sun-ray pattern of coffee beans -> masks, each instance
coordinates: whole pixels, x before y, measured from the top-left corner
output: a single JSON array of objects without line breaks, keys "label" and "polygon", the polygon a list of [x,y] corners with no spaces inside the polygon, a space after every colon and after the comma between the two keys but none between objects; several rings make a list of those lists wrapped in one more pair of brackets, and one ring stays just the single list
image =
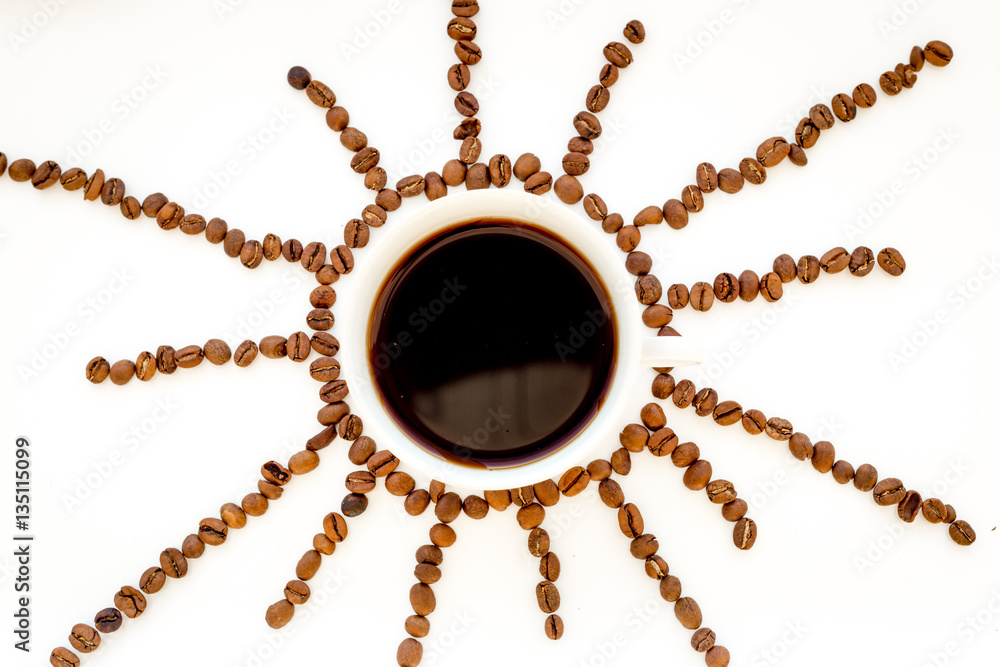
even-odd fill
[{"label": "sun-ray pattern of coffee beans", "polygon": [[[347,475],[340,512],[329,512],[285,587],[282,598],[264,612],[266,624],[278,629],[291,621],[296,607],[310,601],[308,581],[348,534],[347,521],[363,514],[380,477],[390,495],[401,497],[407,515],[420,516],[433,504],[437,522],[429,529],[429,544],[418,548],[410,599],[414,613],[403,622],[407,637],[397,646],[397,663],[404,667],[419,665],[435,601],[431,586],[441,577],[442,552],[457,540],[452,523],[463,513],[474,521],[515,506],[517,523],[527,532],[529,553],[539,559],[538,607],[545,613],[544,634],[554,640],[564,634],[557,581],[561,566],[543,526],[546,507],[587,490],[593,480],[599,498],[618,513],[619,528],[681,623],[693,632],[690,644],[713,667],[725,667],[731,658],[712,630],[702,625],[699,603],[681,595],[680,580],[671,574],[654,535],[646,533],[643,516],[613,477],[629,475],[633,455],[647,450],[656,457],[670,456],[688,488],[703,491],[734,526],[733,541],[740,550],[752,548],[758,529],[732,482],[716,477],[695,443],[679,441],[659,403],[693,410],[721,425],[741,424],[747,433],[786,443],[792,456],[843,484],[871,494],[877,505],[895,507],[900,520],[946,524],[953,542],[968,546],[976,540],[974,529],[940,498],[924,498],[897,478],[881,477],[872,464],[853,465],[837,456],[832,442],[813,442],[786,420],[749,408],[660,368],[651,388],[654,398],[620,434],[620,447],[607,458],[569,469],[557,480],[461,497],[436,479],[421,489],[390,451],[380,449],[346,401],[350,394],[336,357],[341,345],[331,333],[336,292],[331,285],[355,268],[354,250],[365,248],[371,236],[405,200],[422,194],[431,202],[464,183],[467,190],[507,186],[515,177],[529,194],[543,195],[551,190],[566,205],[582,204],[585,214],[616,240],[643,306],[642,321],[661,335],[680,335],[672,325],[675,310],[691,307],[706,312],[714,302],[778,300],[787,282],[813,283],[824,272],[866,276],[876,265],[895,277],[907,266],[898,249],[835,248],[820,257],[779,255],[768,272],[721,273],[711,282],[663,285],[653,273],[652,257],[638,249],[642,227],[664,223],[679,231],[705,206],[705,196],[717,190],[730,194],[765,182],[769,171],[786,159],[799,167],[807,164],[806,151],[837,122],[847,123],[878,100],[877,88],[865,82],[812,108],[789,138],[769,137],[735,167],[717,169],[707,161],[695,167],[694,183],[681,188],[679,197],[642,208],[628,224],[595,193],[585,193],[580,178],[589,172],[590,157],[602,131],[597,115],[610,104],[610,89],[634,57],[624,42],[610,41],[603,50],[606,61],[572,124],[577,133],[568,143],[561,177],[554,179],[532,152],[513,160],[503,153],[487,156],[480,141],[479,100],[469,91],[471,68],[483,58],[475,37],[478,0],[454,0],[447,28],[458,62],[447,71],[447,84],[455,92],[454,107],[464,117],[452,135],[460,142],[459,154],[436,171],[405,176],[391,187],[379,153],[338,102],[334,91],[299,65],[288,70],[288,83],[324,111],[327,125],[351,153],[350,165],[374,194],[374,202],[344,224],[344,244],[328,249],[321,241],[302,242],[270,233],[258,242],[220,218],[205,219],[159,192],[138,199],[119,177],[23,158],[11,160],[0,151],[0,174],[43,191],[56,185],[119,210],[125,219],[153,218],[161,229],[200,235],[251,270],[280,257],[314,275],[318,285],[311,294],[306,324],[313,332],[242,341],[234,351],[220,338],[178,348],[167,345],[112,363],[99,355],[85,366],[87,380],[123,385],[134,377],[143,382],[202,364],[249,366],[258,356],[304,362],[315,353],[308,373],[322,384],[317,419],[322,429],[285,463],[265,462],[255,491],[220,508],[218,517],[205,517],[179,547],[166,547],[134,586],[124,585],[113,597],[114,606],[97,611],[92,625],[76,624],[68,636],[69,647],[54,648],[49,661],[57,667],[80,665],[78,654],[96,651],[103,633],[115,632],[144,613],[150,599],[171,579],[184,578],[192,561],[225,544],[231,530],[240,530],[282,496],[285,485],[319,466],[320,452],[338,439],[347,443],[347,457],[359,469]],[[891,97],[914,85],[925,62],[941,68],[953,59],[952,49],[941,41],[913,48],[908,61],[878,76],[878,90]],[[646,38],[642,23],[631,20],[622,31],[625,41],[636,46]]]}]

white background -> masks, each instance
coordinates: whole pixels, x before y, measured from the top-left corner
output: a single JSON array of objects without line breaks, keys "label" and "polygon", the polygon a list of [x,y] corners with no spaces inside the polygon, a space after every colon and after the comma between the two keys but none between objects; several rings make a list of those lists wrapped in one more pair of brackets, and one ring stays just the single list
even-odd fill
[{"label": "white background", "polygon": [[[973,548],[958,548],[941,525],[899,523],[893,510],[791,458],[784,445],[667,408],[670,424],[752,503],[760,538],[748,554],[732,547],[731,528],[701,493],[688,492],[671,463],[638,454],[624,491],[639,504],[664,556],[738,665],[985,664],[1000,650],[995,438],[998,218],[991,190],[997,150],[996,4],[985,0],[807,3],[744,0],[685,3],[487,0],[476,20],[485,57],[472,73],[482,108],[484,154],[535,152],[556,175],[577,113],[603,62],[601,50],[630,18],[643,19],[649,35],[613,89],[592,170],[581,181],[625,216],[679,194],[702,160],[733,167],[771,135],[789,137],[807,107],[876,78],[932,38],[947,40],[957,55],[947,69],[924,67],[915,86],[823,134],[803,170],[784,162],[737,195],[712,194],[686,230],[643,229],[643,244],[664,283],[712,280],[720,271],[767,270],[777,253],[821,255],[834,246],[898,247],[909,264],[903,277],[822,275],[816,285],[787,284],[781,306],[740,302],[676,316],[679,331],[706,339],[710,360],[701,370],[720,394],[834,441],[838,455],[950,502],[979,534]],[[281,260],[251,272],[205,241],[134,220],[56,187],[44,192],[0,180],[0,261],[5,309],[2,327],[2,473],[0,664],[41,665],[77,622],[91,622],[95,613],[221,505],[251,492],[263,461],[285,459],[315,433],[316,387],[303,366],[260,359],[248,369],[209,366],[122,387],[89,385],[82,370],[90,357],[133,358],[142,350],[302,330],[311,279]],[[436,168],[455,155],[453,97],[444,76],[453,59],[448,2],[265,3],[261,0],[157,3],[18,1],[0,8],[0,151],[119,176],[139,199],[156,190],[209,217],[221,216],[256,239],[269,232],[337,245],[343,224],[370,201],[320,110],[284,82],[288,67],[300,63],[333,88],[395,177]],[[131,664],[298,665],[315,660],[392,662],[406,614],[414,552],[434,518],[403,520],[400,500],[380,491],[314,580],[315,598],[278,634],[262,622],[328,511],[338,509],[349,464],[335,443],[317,471],[291,485],[272,510],[191,565],[191,574],[152,597],[147,613],[110,637],[84,664],[115,666]],[[533,590],[539,577],[512,512],[456,522],[460,542],[447,552],[423,664],[635,664],[643,656],[681,666],[704,664],[618,531],[615,516],[591,492],[549,510],[547,524],[561,562],[563,640],[545,640]],[[32,442],[32,655],[13,650],[13,441],[22,434]],[[199,197],[231,160],[240,172],[208,202]],[[376,243],[424,199],[410,201],[373,235]],[[646,383],[634,390],[635,415],[649,397]]]}]

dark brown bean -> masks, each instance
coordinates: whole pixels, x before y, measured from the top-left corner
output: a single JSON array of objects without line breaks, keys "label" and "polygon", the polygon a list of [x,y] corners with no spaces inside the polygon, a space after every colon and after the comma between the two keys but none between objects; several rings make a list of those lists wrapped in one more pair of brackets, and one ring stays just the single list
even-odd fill
[{"label": "dark brown bean", "polygon": [[700,628],[702,620],[702,613],[698,604],[693,598],[688,597],[684,597],[677,600],[674,606],[674,612],[679,622],[686,628],[692,630]]},{"label": "dark brown bean", "polygon": [[718,172],[718,186],[720,190],[728,194],[733,194],[740,191],[743,187],[745,179],[741,172],[730,168],[724,168]]},{"label": "dark brown bean", "polygon": [[824,254],[820,259],[820,265],[822,269],[828,273],[837,273],[847,268],[850,261],[850,256],[844,247],[836,247]]},{"label": "dark brown bean", "polygon": [[704,198],[701,190],[695,185],[688,185],[682,190],[681,201],[685,208],[690,212],[698,212],[704,209]]},{"label": "dark brown bean", "polygon": [[722,508],[722,515],[725,520],[732,522],[738,521],[745,516],[748,509],[747,503],[743,499],[737,498],[724,504]]},{"label": "dark brown bean", "polygon": [[852,253],[848,267],[851,274],[860,277],[868,275],[873,269],[875,265],[875,258],[872,249],[862,246],[855,249]]},{"label": "dark brown bean", "polygon": [[619,484],[614,479],[606,479],[599,483],[599,495],[603,503],[611,508],[616,509],[624,503],[624,494]]},{"label": "dark brown bean", "polygon": [[825,441],[818,441],[813,446],[812,465],[819,473],[826,473],[831,471],[836,460],[835,449],[831,442]]},{"label": "dark brown bean", "polygon": [[[59,181],[62,172],[60,167],[55,161],[46,161],[39,165],[36,169],[31,178],[31,182],[34,188],[41,190],[46,189],[54,185]],[[119,179],[112,179],[119,184],[115,187],[120,187],[120,196],[113,203],[116,205],[120,204],[124,196],[124,187]],[[110,205],[111,200],[103,202]]]},{"label": "dark brown bean", "polygon": [[76,624],[72,628],[68,638],[72,647],[79,652],[86,654],[95,651],[101,645],[101,637],[97,630],[90,626],[85,624]]},{"label": "dark brown bean", "polygon": [[888,247],[879,251],[877,258],[878,265],[888,274],[894,276],[899,276],[905,271],[906,263],[900,252],[894,248]]},{"label": "dark brown bean", "polygon": [[768,420],[764,430],[767,435],[773,439],[780,441],[785,441],[790,439],[794,431],[791,423],[787,420],[777,417],[773,417]]},{"label": "dark brown bean", "polygon": [[145,596],[141,591],[129,586],[123,586],[114,596],[114,606],[129,618],[137,618],[144,612],[147,606],[147,601]]},{"label": "dark brown bean", "polygon": [[180,551],[175,548],[169,548],[161,552],[159,559],[160,567],[166,576],[176,579],[182,578],[187,574],[188,568],[187,560]]},{"label": "dark brown bean", "polygon": [[670,199],[664,203],[662,208],[663,218],[668,226],[676,230],[682,229],[688,224],[689,218],[688,210],[681,201],[674,199]]},{"label": "dark brown bean", "polygon": [[782,280],[778,274],[774,272],[770,272],[763,275],[760,280],[760,287],[759,291],[766,301],[771,302],[779,300],[783,294]]},{"label": "dark brown bean", "polygon": [[789,449],[793,456],[798,460],[803,461],[807,459],[811,459],[814,453],[814,448],[808,436],[800,432],[794,432],[788,440]]},{"label": "dark brown bean", "polygon": [[[976,538],[976,533],[966,521],[962,520],[957,520],[949,526],[949,534],[953,541],[962,546],[968,546],[975,542]],[[928,62],[935,64],[930,57],[928,57]]]},{"label": "dark brown bean", "polygon": [[843,122],[848,122],[854,119],[857,114],[857,106],[853,98],[849,95],[841,93],[833,97],[831,103],[831,107],[834,114],[837,118]]},{"label": "dark brown bean", "polygon": [[610,42],[603,50],[604,55],[608,62],[619,68],[624,68],[632,63],[633,57],[631,52],[627,46],[618,42]]},{"label": "dark brown bean", "polygon": [[947,515],[947,509],[945,503],[939,499],[935,498],[930,498],[923,501],[921,508],[921,512],[926,520],[930,523],[935,524],[943,522]]},{"label": "dark brown bean", "polygon": [[877,96],[876,92],[872,86],[866,83],[862,83],[855,87],[851,98],[856,105],[861,108],[869,108],[873,106],[877,100]]},{"label": "dark brown bean", "polygon": [[278,629],[290,622],[294,614],[294,606],[287,599],[283,599],[271,605],[266,611],[265,616],[265,621],[271,628]]},{"label": "dark brown bean", "polygon": [[524,190],[531,194],[541,195],[549,191],[552,186],[552,177],[548,172],[540,171],[528,177],[525,181]]},{"label": "dark brown bean", "polygon": [[816,104],[809,110],[809,118],[813,125],[820,130],[825,130],[830,128],[834,125],[835,119],[833,113],[827,105],[823,104]]},{"label": "dark brown bean", "polygon": [[573,125],[580,136],[586,139],[593,140],[599,137],[602,132],[601,124],[595,115],[586,111],[581,111],[573,118]]},{"label": "dark brown bean", "polygon": [[765,167],[771,167],[775,166],[788,156],[791,147],[783,137],[771,137],[760,144],[755,153],[757,161]]},{"label": "dark brown bean", "polygon": [[[79,168],[74,167],[62,173],[60,180],[61,185],[68,191],[74,191],[82,188],[86,184],[87,178],[86,172]],[[2,176],[6,167],[7,161],[6,157],[0,152],[0,176]],[[163,198],[163,204],[167,201],[163,195],[158,195]],[[152,215],[146,214],[150,217],[155,217],[155,211]],[[144,213],[146,208],[143,208]],[[157,195],[150,195],[152,197]]]},{"label": "dark brown bean", "polygon": [[693,309],[702,312],[708,311],[713,305],[715,298],[713,286],[706,282],[697,282],[691,287],[690,294],[690,302]]},{"label": "dark brown bean", "polygon": [[896,478],[887,478],[878,482],[873,489],[873,498],[878,505],[885,506],[896,505],[902,501],[906,495],[907,491],[900,479]]},{"label": "dark brown bean", "polygon": [[757,534],[757,527],[754,521],[746,517],[739,519],[734,527],[733,537],[735,546],[742,550],[747,550],[751,548],[755,542]]},{"label": "dark brown bean", "polygon": [[900,519],[905,522],[910,523],[914,521],[916,517],[920,512],[922,502],[922,498],[918,492],[912,490],[908,490],[902,500],[898,503],[897,512]]},{"label": "dark brown bean", "polygon": [[886,71],[879,77],[879,84],[882,90],[888,95],[893,96],[898,94],[903,88],[902,78],[894,72],[890,71]]},{"label": "dark brown bean", "polygon": [[572,205],[577,203],[583,198],[584,190],[578,179],[573,176],[568,174],[564,174],[556,179],[553,189],[558,198],[564,203],[568,205]]},{"label": "dark brown bean", "polygon": [[690,464],[685,471],[682,480],[685,487],[691,490],[700,490],[705,489],[711,480],[712,472],[711,464],[707,461],[702,459],[698,459]]},{"label": "dark brown bean", "polygon": [[336,96],[332,90],[325,84],[319,81],[312,79],[305,88],[308,99],[318,106],[325,108],[333,107],[336,102]]},{"label": "dark brown bean", "polygon": [[123,621],[122,614],[114,606],[100,611],[95,615],[94,622],[94,627],[101,633],[109,633],[114,632],[121,628]]}]

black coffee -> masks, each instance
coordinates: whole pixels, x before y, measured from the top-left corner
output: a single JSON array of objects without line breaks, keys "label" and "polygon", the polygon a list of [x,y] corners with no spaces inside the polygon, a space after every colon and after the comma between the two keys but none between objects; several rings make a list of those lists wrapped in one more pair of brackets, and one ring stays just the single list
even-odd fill
[{"label": "black coffee", "polygon": [[615,331],[612,307],[606,289],[592,267],[577,252],[555,236],[509,219],[482,219],[460,224],[426,241],[395,267],[378,295],[369,329],[369,357],[378,392],[397,425],[431,452],[453,461],[488,467],[503,467],[530,462],[559,448],[590,422],[605,396],[615,364]]}]

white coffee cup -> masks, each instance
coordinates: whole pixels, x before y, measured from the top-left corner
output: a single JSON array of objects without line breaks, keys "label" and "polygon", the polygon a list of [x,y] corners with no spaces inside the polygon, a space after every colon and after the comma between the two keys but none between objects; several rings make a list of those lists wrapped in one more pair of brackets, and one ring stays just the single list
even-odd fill
[{"label": "white coffee cup", "polygon": [[[339,303],[338,336],[342,343],[341,361],[350,392],[347,401],[365,423],[365,433],[394,453],[408,470],[451,485],[478,491],[519,487],[559,476],[574,465],[587,465],[600,445],[599,455],[606,455],[616,447],[618,431],[636,416],[626,413],[633,390],[645,383],[644,369],[698,364],[704,355],[700,342],[686,337],[659,337],[641,323],[641,311],[632,288],[635,279],[625,271],[622,255],[608,236],[601,233],[593,223],[552,199],[506,190],[486,190],[453,194],[427,204],[404,219],[390,220],[359,258],[350,286]],[[589,261],[604,282],[613,306],[617,348],[612,380],[603,401],[590,422],[560,448],[538,460],[503,468],[485,468],[448,461],[428,451],[395,425],[376,390],[368,354],[370,320],[376,299],[391,270],[425,241],[460,223],[488,217],[516,220],[555,234]]]}]

